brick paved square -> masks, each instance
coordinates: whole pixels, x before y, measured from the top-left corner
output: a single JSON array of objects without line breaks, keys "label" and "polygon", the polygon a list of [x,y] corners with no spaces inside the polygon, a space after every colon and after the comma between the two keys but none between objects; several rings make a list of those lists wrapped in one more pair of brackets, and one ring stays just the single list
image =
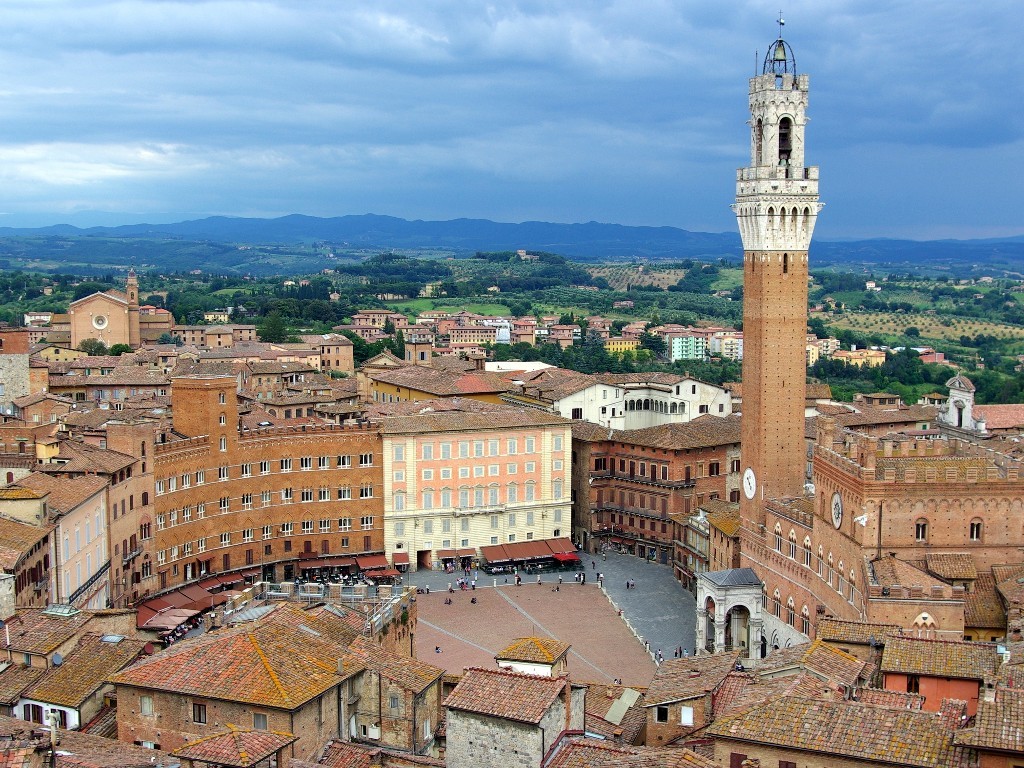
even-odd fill
[{"label": "brick paved square", "polygon": [[[418,595],[418,622],[415,641],[418,658],[456,673],[468,666],[495,668],[494,655],[518,636],[550,636],[571,644],[569,667],[571,679],[582,682],[610,682],[617,677],[626,685],[647,686],[654,675],[656,665],[597,586],[566,583],[555,593],[553,583],[524,582],[519,588],[512,585],[457,592],[451,595],[444,591]],[[454,601],[450,606],[443,604],[448,596]],[[471,604],[471,597],[477,597],[477,604]],[[434,652],[438,645],[442,652]]]}]

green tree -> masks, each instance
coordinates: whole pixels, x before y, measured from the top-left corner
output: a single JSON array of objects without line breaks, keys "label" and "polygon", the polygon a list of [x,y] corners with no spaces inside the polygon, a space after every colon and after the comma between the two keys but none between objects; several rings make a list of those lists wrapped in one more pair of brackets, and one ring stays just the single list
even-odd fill
[{"label": "green tree", "polygon": [[92,356],[106,355],[109,352],[106,346],[102,341],[95,339],[85,339],[79,344],[78,349]]},{"label": "green tree", "polygon": [[257,329],[257,335],[261,341],[269,343],[280,343],[285,342],[288,338],[288,329],[280,313],[275,311],[267,315]]},{"label": "green tree", "polygon": [[115,356],[120,356],[124,354],[129,354],[133,351],[130,345],[122,343],[111,345],[108,354]]}]

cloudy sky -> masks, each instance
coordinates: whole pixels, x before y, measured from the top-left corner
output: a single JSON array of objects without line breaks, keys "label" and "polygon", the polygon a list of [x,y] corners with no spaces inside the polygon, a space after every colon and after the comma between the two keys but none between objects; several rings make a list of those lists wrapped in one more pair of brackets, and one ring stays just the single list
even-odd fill
[{"label": "cloudy sky", "polygon": [[[733,171],[748,160],[746,80],[777,33],[778,4],[752,0],[507,0],[501,3],[472,0],[168,0],[0,0],[0,226],[162,222],[212,215],[273,216],[294,213],[328,216],[371,212],[420,219],[478,218],[667,225],[702,231],[732,231]],[[822,167],[820,237],[982,237],[1024,233],[1024,57],[1020,0],[795,0],[785,4],[785,36],[796,52],[798,69],[812,76],[807,161]]]}]

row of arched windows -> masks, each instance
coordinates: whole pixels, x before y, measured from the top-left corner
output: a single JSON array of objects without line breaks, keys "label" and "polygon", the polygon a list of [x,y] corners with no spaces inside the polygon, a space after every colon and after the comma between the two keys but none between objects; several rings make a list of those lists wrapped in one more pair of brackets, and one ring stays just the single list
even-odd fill
[{"label": "row of arched windows", "polygon": [[762,606],[765,611],[771,610],[773,615],[806,635],[810,633],[810,612],[806,603],[802,605],[799,615],[799,626],[797,622],[796,602],[790,594],[785,602],[782,601],[780,591],[775,588],[771,598],[770,605],[766,586],[762,594]]},{"label": "row of arched windows", "polygon": [[[826,558],[823,547],[819,545],[817,550],[816,567],[817,575],[851,603],[855,602],[856,588],[856,573],[851,569],[847,575],[843,561],[834,562],[833,554],[829,552]],[[810,536],[805,536],[802,546],[798,547],[795,529],[789,529],[788,541],[784,541],[781,525],[777,523],[774,530],[775,550],[810,569],[814,560]]]}]

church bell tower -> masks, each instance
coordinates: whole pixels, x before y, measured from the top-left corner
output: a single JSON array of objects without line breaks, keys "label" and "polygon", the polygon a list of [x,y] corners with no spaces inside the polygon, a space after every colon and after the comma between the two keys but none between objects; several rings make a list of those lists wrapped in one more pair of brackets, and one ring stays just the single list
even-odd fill
[{"label": "church bell tower", "polygon": [[741,516],[746,527],[764,525],[764,499],[803,495],[806,460],[804,432],[808,274],[808,249],[818,212],[818,167],[806,165],[804,139],[809,82],[807,74],[798,74],[792,49],[782,38],[781,34],[770,46],[760,74],[749,79],[750,137],[750,165],[737,171],[736,215],[744,249],[744,283],[741,457],[743,466]]}]

